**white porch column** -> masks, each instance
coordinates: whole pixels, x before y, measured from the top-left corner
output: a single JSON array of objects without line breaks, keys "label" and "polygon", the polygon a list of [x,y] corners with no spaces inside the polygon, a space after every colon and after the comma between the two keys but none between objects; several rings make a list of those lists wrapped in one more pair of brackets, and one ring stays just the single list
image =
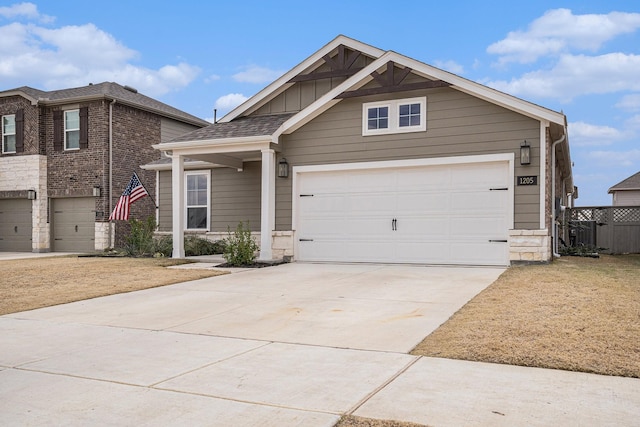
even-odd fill
[{"label": "white porch column", "polygon": [[262,149],[262,156],[261,195],[261,232],[260,253],[259,260],[268,261],[272,259],[272,233],[275,227],[275,151],[271,149]]},{"label": "white porch column", "polygon": [[185,205],[184,200],[184,157],[175,153],[172,157],[172,226],[173,248],[172,258],[185,258],[184,245],[184,210]]}]

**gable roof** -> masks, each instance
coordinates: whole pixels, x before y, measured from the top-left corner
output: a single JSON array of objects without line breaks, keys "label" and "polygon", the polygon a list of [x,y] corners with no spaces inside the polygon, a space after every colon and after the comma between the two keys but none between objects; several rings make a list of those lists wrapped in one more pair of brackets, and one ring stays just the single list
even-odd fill
[{"label": "gable roof", "polygon": [[166,117],[200,126],[206,126],[211,123],[142,94],[135,89],[112,82],[104,82],[97,84],[91,84],[87,86],[49,91],[44,91],[26,86],[0,92],[0,97],[19,95],[28,99],[35,105],[56,105],[64,103],[79,102],[101,99],[112,100]]},{"label": "gable roof", "polygon": [[[340,35],[255,95],[227,114],[216,123],[200,131],[196,131],[163,144],[163,148],[172,149],[186,148],[190,143],[200,146],[204,144],[215,144],[214,140],[223,139],[231,143],[235,137],[240,142],[249,142],[245,138],[261,136],[261,140],[268,136],[276,144],[280,135],[292,133],[342,100],[340,95],[346,92],[359,89],[373,80],[372,73],[382,72],[389,62],[405,68],[410,68],[413,73],[431,81],[440,81],[452,88],[540,121],[548,125],[553,124],[554,134],[566,135],[566,118],[563,113],[554,111],[480,84],[392,51],[384,51],[345,36]],[[370,63],[348,77],[340,84],[300,111],[291,114],[275,129],[271,127],[287,115],[267,116],[268,124],[256,125],[262,121],[257,116],[249,116],[254,112],[293,85],[292,79],[297,76],[311,73],[325,63],[324,57],[335,53],[341,46],[360,52],[372,59]],[[240,128],[242,124],[250,126],[246,132]]]},{"label": "gable roof", "polygon": [[611,187],[608,191],[609,194],[618,191],[640,190],[640,171],[615,185]]}]

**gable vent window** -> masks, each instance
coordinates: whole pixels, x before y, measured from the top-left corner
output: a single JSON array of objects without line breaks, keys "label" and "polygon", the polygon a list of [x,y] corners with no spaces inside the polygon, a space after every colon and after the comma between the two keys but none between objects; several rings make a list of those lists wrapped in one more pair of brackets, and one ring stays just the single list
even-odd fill
[{"label": "gable vent window", "polygon": [[363,135],[367,136],[371,135],[426,131],[426,97],[403,99],[381,102],[367,103],[363,104]]}]

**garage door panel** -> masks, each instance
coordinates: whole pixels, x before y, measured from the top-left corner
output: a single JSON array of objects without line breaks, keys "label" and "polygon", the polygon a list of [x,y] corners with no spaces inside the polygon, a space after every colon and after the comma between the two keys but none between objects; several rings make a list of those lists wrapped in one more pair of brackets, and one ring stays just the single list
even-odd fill
[{"label": "garage door panel", "polygon": [[465,238],[467,235],[469,239],[474,239],[479,237],[486,238],[486,240],[497,239],[503,239],[507,237],[507,232],[494,217],[476,217],[472,219],[466,218],[451,218],[451,232],[452,238]]},{"label": "garage door panel", "polygon": [[32,251],[32,201],[27,199],[6,199],[0,201],[0,251]]},{"label": "garage door panel", "polygon": [[[315,197],[301,198],[296,221],[297,235],[312,242],[300,242],[297,252],[298,259],[313,261],[335,261],[502,265],[508,264],[508,243],[492,244],[489,240],[507,240],[509,224],[509,197],[512,192],[501,190],[510,186],[509,162],[492,162],[487,164],[480,163],[381,169],[345,170],[334,172],[300,173],[300,188]],[[318,195],[322,196],[312,203],[304,199],[315,199]]]},{"label": "garage door panel", "polygon": [[441,216],[404,217],[397,218],[395,237],[399,239],[419,239],[423,240],[427,239],[432,240],[445,239],[450,233],[450,220],[443,215]]},{"label": "garage door panel", "polygon": [[403,242],[398,244],[396,258],[395,262],[404,263],[417,263],[424,264],[428,263],[433,264],[447,264],[450,257],[449,245],[448,242],[435,240],[430,242],[418,241]]},{"label": "garage door panel", "polygon": [[448,212],[450,203],[450,194],[428,192],[424,193],[414,192],[398,193],[397,195],[396,212],[401,212],[410,215],[416,212],[424,213],[425,212],[431,212],[435,213],[440,212]]},{"label": "garage door panel", "polygon": [[382,193],[377,191],[368,194],[366,193],[355,193],[351,194],[346,203],[347,213],[349,215],[358,215],[375,212],[377,216],[392,215],[393,211],[392,207],[395,203],[396,195],[389,193]]},{"label": "garage door panel", "polygon": [[52,218],[53,246],[53,251],[76,252],[86,252],[95,250],[95,199],[83,197],[81,198],[61,198],[52,200],[53,212]]}]

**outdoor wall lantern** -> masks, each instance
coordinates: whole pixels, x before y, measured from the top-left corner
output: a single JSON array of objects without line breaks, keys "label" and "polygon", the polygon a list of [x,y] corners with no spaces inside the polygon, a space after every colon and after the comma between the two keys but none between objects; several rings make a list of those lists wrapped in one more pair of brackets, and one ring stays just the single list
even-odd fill
[{"label": "outdoor wall lantern", "polygon": [[98,186],[94,186],[93,189],[93,196],[96,197],[100,197],[101,195],[101,188]]},{"label": "outdoor wall lantern", "polygon": [[34,189],[31,189],[27,190],[27,199],[31,200],[35,200],[36,198],[36,191]]},{"label": "outdoor wall lantern", "polygon": [[520,151],[520,164],[523,165],[529,165],[531,162],[531,148],[525,139],[525,141],[521,144]]},{"label": "outdoor wall lantern", "polygon": [[281,178],[288,178],[289,174],[289,165],[284,157],[279,161],[278,165],[277,176]]}]

